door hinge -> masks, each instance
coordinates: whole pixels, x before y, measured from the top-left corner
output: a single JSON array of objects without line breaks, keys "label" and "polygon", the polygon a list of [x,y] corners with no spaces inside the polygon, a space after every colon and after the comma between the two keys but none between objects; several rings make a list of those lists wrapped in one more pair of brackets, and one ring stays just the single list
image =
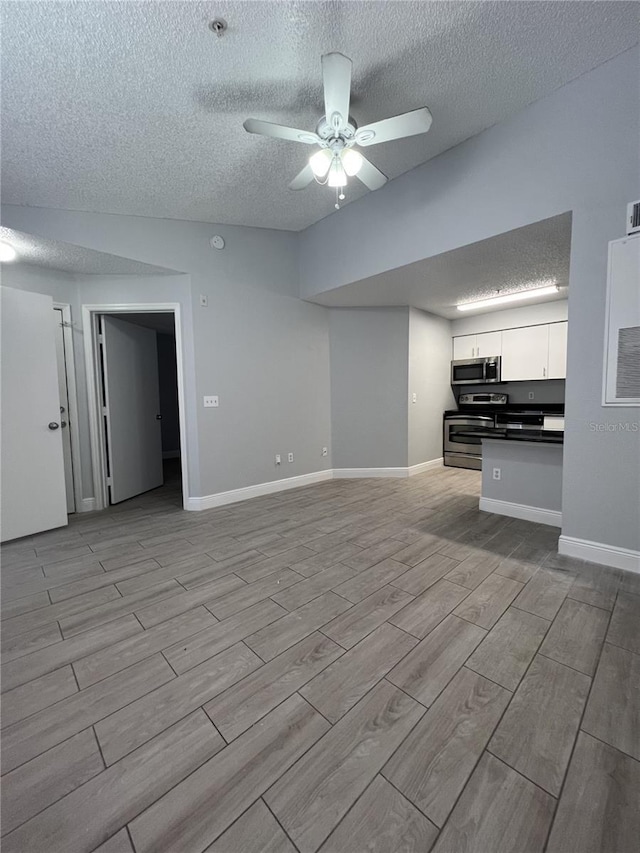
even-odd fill
[{"label": "door hinge", "polygon": [[107,414],[107,408],[103,406],[102,409],[102,414],[106,416]]},{"label": "door hinge", "polygon": [[112,487],[112,479],[110,476],[106,478],[106,481],[107,487]]},{"label": "door hinge", "polygon": [[99,333],[98,336],[98,342],[101,344],[105,343],[104,342],[104,335],[101,333]]}]

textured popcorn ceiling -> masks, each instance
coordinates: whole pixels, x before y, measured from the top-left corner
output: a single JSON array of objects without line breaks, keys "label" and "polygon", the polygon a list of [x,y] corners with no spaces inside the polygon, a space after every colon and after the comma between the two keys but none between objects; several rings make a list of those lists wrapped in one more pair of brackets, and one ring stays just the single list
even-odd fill
[{"label": "textured popcorn ceiling", "polygon": [[0,240],[8,242],[16,251],[18,256],[16,262],[39,266],[73,274],[132,275],[152,275],[177,274],[173,270],[62,242],[47,239],[0,226]]},{"label": "textured popcorn ceiling", "polygon": [[[470,315],[457,312],[457,303],[491,298],[495,296],[523,290],[555,281],[561,288],[557,296],[530,299],[526,302],[500,306],[506,308],[568,298],[571,233],[571,213],[566,213],[381,274],[333,290],[313,298],[313,302],[336,307],[409,305],[449,319]],[[486,313],[495,309],[487,308],[472,313]]]},{"label": "textured popcorn ceiling", "polygon": [[[308,146],[248,135],[241,126],[244,118],[255,117],[312,129],[322,113],[320,54],[337,49],[354,59],[352,114],[360,125],[428,104],[435,119],[428,135],[368,148],[372,161],[392,178],[472,136],[631,46],[637,39],[637,4],[633,2],[230,2],[62,2],[2,2],[3,200],[9,203],[301,230],[334,210],[331,190],[314,185],[296,194],[286,187],[310,154]],[[206,26],[216,14],[228,20],[229,32],[219,40]],[[357,181],[351,181],[347,202],[367,192]]]}]

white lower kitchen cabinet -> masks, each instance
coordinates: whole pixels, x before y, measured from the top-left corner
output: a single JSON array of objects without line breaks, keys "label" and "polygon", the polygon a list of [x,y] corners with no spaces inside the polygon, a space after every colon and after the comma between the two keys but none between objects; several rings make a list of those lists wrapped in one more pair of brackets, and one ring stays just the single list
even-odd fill
[{"label": "white lower kitchen cabinet", "polygon": [[502,372],[501,377],[503,381],[539,380],[548,378],[549,342],[549,325],[540,325],[502,331]]},{"label": "white lower kitchen cabinet", "polygon": [[568,326],[567,322],[554,323],[549,325],[548,377],[550,379],[566,379],[567,352],[567,334]]}]

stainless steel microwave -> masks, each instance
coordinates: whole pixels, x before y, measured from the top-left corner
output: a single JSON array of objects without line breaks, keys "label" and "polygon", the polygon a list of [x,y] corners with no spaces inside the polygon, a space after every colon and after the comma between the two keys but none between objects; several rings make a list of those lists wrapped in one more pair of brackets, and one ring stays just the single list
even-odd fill
[{"label": "stainless steel microwave", "polygon": [[488,357],[471,359],[455,360],[451,362],[451,385],[483,384],[496,383],[501,381],[501,356]]}]

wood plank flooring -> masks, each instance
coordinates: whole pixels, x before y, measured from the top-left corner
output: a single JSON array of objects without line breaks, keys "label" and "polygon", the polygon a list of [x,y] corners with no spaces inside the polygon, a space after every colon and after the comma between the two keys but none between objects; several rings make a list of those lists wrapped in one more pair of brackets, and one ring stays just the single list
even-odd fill
[{"label": "wood plank flooring", "polygon": [[72,516],[68,527],[8,543],[2,549],[2,847],[6,853],[491,853],[636,853],[640,826],[640,577],[557,555],[557,529],[478,511],[479,472],[442,468],[408,479],[337,480],[200,513],[182,512],[177,481],[101,513]]}]

